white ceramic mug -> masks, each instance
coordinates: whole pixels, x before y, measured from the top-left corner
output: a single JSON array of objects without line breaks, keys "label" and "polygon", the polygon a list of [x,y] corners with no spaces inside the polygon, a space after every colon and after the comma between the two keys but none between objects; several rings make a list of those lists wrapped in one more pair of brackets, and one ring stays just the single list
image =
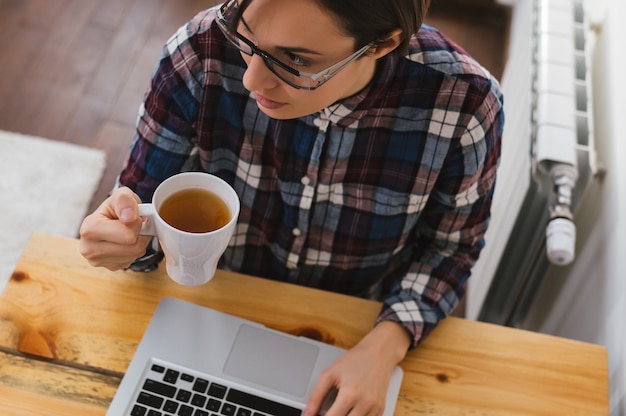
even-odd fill
[{"label": "white ceramic mug", "polygon": [[[173,176],[167,179],[158,186],[152,198],[152,203],[139,204],[139,215],[147,219],[142,227],[141,234],[146,235],[153,235],[157,237],[165,256],[166,270],[171,279],[180,284],[191,286],[204,284],[214,276],[219,259],[225,250],[234,231],[240,208],[239,198],[230,185],[221,179],[213,175],[201,172],[185,172]],[[205,232],[188,232],[180,230],[171,226],[159,215],[159,211],[164,201],[173,194],[186,189],[201,189],[209,191],[218,196],[226,205],[230,212],[230,218],[226,225],[213,231]]]}]

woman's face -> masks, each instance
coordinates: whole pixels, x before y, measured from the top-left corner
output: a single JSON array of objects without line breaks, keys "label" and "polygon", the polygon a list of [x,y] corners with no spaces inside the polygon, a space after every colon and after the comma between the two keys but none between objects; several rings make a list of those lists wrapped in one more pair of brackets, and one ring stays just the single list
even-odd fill
[{"label": "woman's face", "polygon": [[[239,33],[249,39],[259,48],[282,62],[287,64],[302,72],[317,73],[351,55],[355,49],[354,39],[343,33],[336,22],[312,0],[253,0],[243,14],[244,23],[239,25]],[[371,80],[375,71],[376,61],[375,57],[366,55],[354,61],[317,89],[312,91],[295,89],[284,82],[268,69],[260,55],[249,56],[241,54],[248,67],[243,78],[243,85],[252,92],[260,109],[269,116],[278,119],[291,119],[315,113],[341,99],[353,95],[365,87]]]}]

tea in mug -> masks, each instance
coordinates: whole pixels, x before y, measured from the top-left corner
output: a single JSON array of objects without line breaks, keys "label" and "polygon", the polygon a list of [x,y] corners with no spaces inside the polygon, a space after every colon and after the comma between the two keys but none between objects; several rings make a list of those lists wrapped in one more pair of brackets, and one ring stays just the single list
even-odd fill
[{"label": "tea in mug", "polygon": [[164,200],[159,209],[159,216],[167,223],[173,227],[186,232],[195,233],[203,233],[213,231],[226,225],[230,220],[230,210],[224,201],[214,193],[204,189],[192,188],[178,191],[169,196]]}]

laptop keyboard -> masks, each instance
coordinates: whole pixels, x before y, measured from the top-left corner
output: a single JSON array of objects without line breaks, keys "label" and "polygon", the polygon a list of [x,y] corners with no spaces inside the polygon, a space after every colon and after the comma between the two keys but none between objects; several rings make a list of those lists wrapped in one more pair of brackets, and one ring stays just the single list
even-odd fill
[{"label": "laptop keyboard", "polygon": [[192,371],[188,372],[158,364],[152,364],[145,377],[143,386],[136,398],[131,410],[130,416],[280,416],[300,416],[302,410],[233,388],[220,381],[214,381],[209,377],[193,375]]}]

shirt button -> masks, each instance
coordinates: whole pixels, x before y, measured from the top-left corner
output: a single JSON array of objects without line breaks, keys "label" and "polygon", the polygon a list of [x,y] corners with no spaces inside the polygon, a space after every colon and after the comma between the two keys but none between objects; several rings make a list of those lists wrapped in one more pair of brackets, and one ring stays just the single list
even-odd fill
[{"label": "shirt button", "polygon": [[292,234],[297,237],[301,235],[301,230],[299,228],[295,228],[292,230]]},{"label": "shirt button", "polygon": [[310,184],[310,180],[307,176],[303,176],[301,179],[301,183],[306,186]]}]

